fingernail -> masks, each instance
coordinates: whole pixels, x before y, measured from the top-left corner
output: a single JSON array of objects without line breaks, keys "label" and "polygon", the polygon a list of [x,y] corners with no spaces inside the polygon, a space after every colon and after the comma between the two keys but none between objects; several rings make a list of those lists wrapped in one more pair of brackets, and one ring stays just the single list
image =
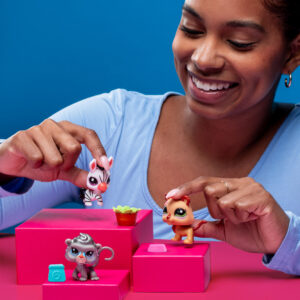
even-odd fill
[{"label": "fingernail", "polygon": [[166,198],[166,199],[174,197],[179,191],[179,190],[180,189],[176,188],[174,189],[173,189],[167,193]]},{"label": "fingernail", "polygon": [[109,162],[107,156],[104,155],[100,157],[100,161],[104,169],[107,171],[109,170]]}]

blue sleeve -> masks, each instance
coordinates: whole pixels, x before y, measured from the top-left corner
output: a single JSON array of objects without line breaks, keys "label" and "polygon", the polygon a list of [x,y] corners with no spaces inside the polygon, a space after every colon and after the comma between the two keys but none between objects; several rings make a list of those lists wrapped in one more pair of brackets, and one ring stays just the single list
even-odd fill
[{"label": "blue sleeve", "polygon": [[[68,182],[58,180],[54,182],[43,182],[27,180],[19,178],[5,186],[0,188],[0,223],[0,230],[17,224],[25,220],[44,208],[52,207],[70,201],[79,201],[79,189],[75,186]],[[109,145],[111,138],[119,124],[123,111],[123,99],[129,92],[122,90],[115,90],[108,94],[104,94],[80,101],[54,114],[51,118],[57,121],[67,120],[73,123],[95,130],[105,148]],[[83,144],[81,153],[76,163],[76,167],[88,170],[88,164],[91,159],[91,155]],[[29,189],[29,191],[21,195],[15,194],[24,190]],[[33,182],[33,187],[29,187]]]},{"label": "blue sleeve", "polygon": [[291,212],[287,211],[286,212],[290,219],[289,227],[286,235],[282,243],[277,251],[274,255],[267,255],[267,254],[263,256],[263,263],[266,267],[286,273],[294,275],[300,275],[300,217]]},{"label": "blue sleeve", "polygon": [[65,202],[73,201],[79,198],[79,189],[70,183],[62,181],[48,182],[41,182],[35,181],[32,187],[27,193],[20,195],[15,195],[4,197],[0,199],[0,230],[13,226],[25,220],[44,208],[56,206]]}]

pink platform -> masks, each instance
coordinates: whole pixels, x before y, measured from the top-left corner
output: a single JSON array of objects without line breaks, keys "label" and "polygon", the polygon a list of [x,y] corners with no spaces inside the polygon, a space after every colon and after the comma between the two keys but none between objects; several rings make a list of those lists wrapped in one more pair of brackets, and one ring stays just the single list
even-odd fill
[{"label": "pink platform", "polygon": [[100,278],[98,281],[93,281],[89,280],[85,282],[76,281],[72,279],[72,270],[66,270],[66,281],[64,282],[52,283],[54,282],[47,282],[43,284],[43,300],[65,300],[70,299],[74,300],[93,299],[118,300],[123,300],[129,290],[130,286],[129,271],[123,270],[97,270],[97,273]]},{"label": "pink platform", "polygon": [[18,284],[43,284],[48,277],[48,266],[51,264],[64,264],[66,270],[75,268],[72,263],[67,261],[64,256],[66,247],[65,239],[77,237],[80,232],[90,234],[95,242],[113,248],[115,252],[114,260],[108,261],[103,260],[106,256],[110,256],[110,251],[102,251],[97,269],[118,269],[131,270],[132,256],[135,251],[141,243],[151,242],[153,238],[153,219],[151,210],[142,210],[138,212],[137,218],[137,222],[135,226],[119,226],[116,221],[115,215],[113,210],[98,209],[47,209],[40,212],[30,219],[16,228],[16,246],[17,276]]},{"label": "pink platform", "polygon": [[[223,300],[227,299],[258,300],[262,299],[267,300],[298,299],[300,294],[300,277],[289,275],[276,271],[268,269],[261,263],[262,254],[256,253],[248,253],[237,249],[223,242],[210,242],[211,262],[211,280],[205,293],[143,293],[133,292],[131,288],[124,300],[202,300]],[[0,299],[7,300],[42,300],[42,285],[16,285],[16,260],[15,237],[0,235]],[[88,300],[96,298],[84,298],[81,300]],[[156,241],[155,242],[161,243],[164,241]]]},{"label": "pink platform", "polygon": [[168,252],[151,252],[153,253],[148,252],[149,243],[142,244],[133,256],[133,291],[138,292],[203,292],[207,287],[210,280],[210,257],[209,244],[205,243],[196,242],[191,246],[187,246],[182,243],[168,241],[164,241]]}]

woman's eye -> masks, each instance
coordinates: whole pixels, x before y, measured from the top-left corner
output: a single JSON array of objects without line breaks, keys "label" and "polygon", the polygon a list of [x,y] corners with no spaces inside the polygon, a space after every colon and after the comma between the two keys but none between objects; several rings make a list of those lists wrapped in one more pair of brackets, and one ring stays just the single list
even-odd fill
[{"label": "woman's eye", "polygon": [[163,214],[167,214],[168,213],[167,208],[168,207],[164,207],[163,210]]},{"label": "woman's eye", "polygon": [[186,35],[194,38],[198,37],[198,36],[203,34],[204,32],[202,31],[191,29],[183,25],[181,25],[180,28],[180,30],[184,32]]},{"label": "woman's eye", "polygon": [[94,252],[92,251],[88,251],[87,253],[86,251],[86,256],[91,257],[92,256]]},{"label": "woman's eye", "polygon": [[185,217],[186,215],[186,210],[181,208],[177,208],[174,213],[175,216],[181,217]]},{"label": "woman's eye", "polygon": [[239,50],[245,51],[250,50],[253,48],[256,43],[256,42],[245,43],[235,42],[237,41],[228,40],[229,43],[235,48]]},{"label": "woman's eye", "polygon": [[76,255],[80,252],[75,248],[71,248],[71,253],[75,255]]}]

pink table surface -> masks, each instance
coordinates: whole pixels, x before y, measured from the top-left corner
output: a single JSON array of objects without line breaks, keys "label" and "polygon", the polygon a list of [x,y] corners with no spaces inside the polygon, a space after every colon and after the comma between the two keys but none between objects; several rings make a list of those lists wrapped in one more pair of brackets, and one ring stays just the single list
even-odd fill
[{"label": "pink table surface", "polygon": [[[205,293],[188,293],[184,294],[178,293],[166,293],[162,294],[150,293],[139,293],[129,292],[124,300],[158,300],[162,299],[167,300],[222,299],[240,299],[238,300],[256,299],[260,300],[267,299],[273,300],[280,299],[300,299],[300,278],[287,275],[279,272],[266,269],[261,262],[261,255],[257,254],[247,253],[236,249],[222,242],[211,242],[211,281]],[[23,286],[16,284],[15,240],[14,236],[0,236],[0,299],[7,300],[42,300],[42,285]],[[37,259],[33,257],[28,259]]]}]

